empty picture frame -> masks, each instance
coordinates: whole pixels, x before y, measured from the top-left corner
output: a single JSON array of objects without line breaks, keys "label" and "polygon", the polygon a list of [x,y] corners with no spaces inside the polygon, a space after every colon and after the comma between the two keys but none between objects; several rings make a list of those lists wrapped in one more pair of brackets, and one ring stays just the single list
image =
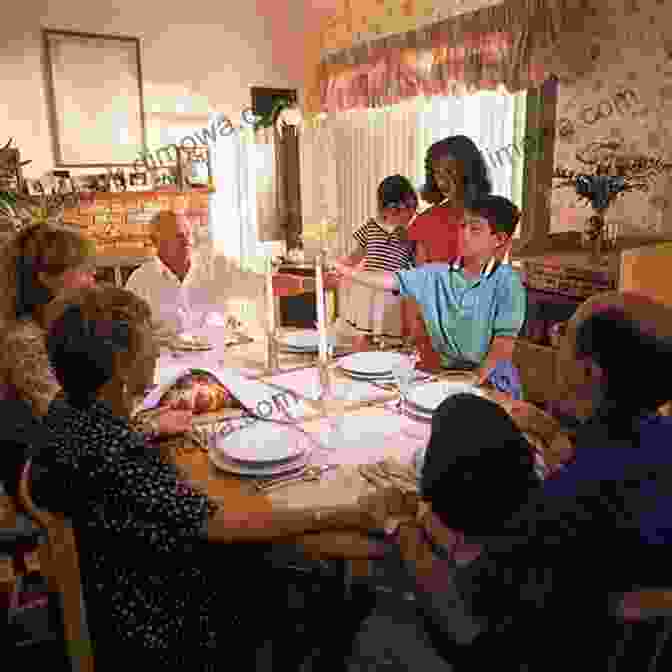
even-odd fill
[{"label": "empty picture frame", "polygon": [[131,166],[145,146],[146,142],[139,38],[111,36],[44,29],[43,37],[46,93],[56,167],[98,167]]}]

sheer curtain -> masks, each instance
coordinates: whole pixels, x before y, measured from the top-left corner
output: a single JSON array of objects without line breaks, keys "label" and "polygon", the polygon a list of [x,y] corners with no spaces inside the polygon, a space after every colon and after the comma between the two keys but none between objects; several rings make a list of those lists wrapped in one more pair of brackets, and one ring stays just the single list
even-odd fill
[{"label": "sheer curtain", "polygon": [[[338,225],[338,238],[333,251],[337,254],[347,254],[355,248],[352,233],[376,212],[376,189],[382,178],[394,174],[406,175],[419,190],[425,180],[424,169],[424,155],[432,143],[448,136],[462,134],[472,138],[486,158],[493,183],[493,193],[511,198],[520,208],[522,172],[522,159],[517,152],[523,148],[518,138],[522,124],[518,123],[524,93],[512,95],[488,91],[466,96],[418,98],[385,108],[349,111],[337,114],[303,131],[301,146],[302,200],[304,222],[319,221],[324,217],[332,218]],[[346,288],[340,293],[341,316],[347,306],[348,292]]]},{"label": "sheer curtain", "polygon": [[209,229],[215,254],[224,256],[239,263],[256,256],[259,237],[258,226],[256,188],[257,163],[260,159],[253,140],[249,135],[241,132],[236,132],[226,136],[217,136],[216,141],[210,145],[213,176],[216,190],[209,195]]}]

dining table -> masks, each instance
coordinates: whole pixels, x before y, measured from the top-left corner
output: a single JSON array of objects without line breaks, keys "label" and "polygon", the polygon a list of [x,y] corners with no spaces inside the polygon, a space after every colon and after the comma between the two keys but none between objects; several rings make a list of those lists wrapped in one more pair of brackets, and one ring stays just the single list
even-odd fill
[{"label": "dining table", "polygon": [[[191,481],[203,487],[212,499],[225,501],[228,509],[244,512],[268,512],[279,507],[308,510],[356,506],[362,496],[373,493],[381,484],[374,484],[362,474],[361,466],[389,459],[410,467],[417,452],[428,444],[430,425],[400,412],[398,406],[399,393],[394,384],[355,380],[347,376],[338,366],[339,356],[352,351],[347,339],[337,341],[332,363],[329,367],[332,397],[338,401],[337,433],[333,436],[334,411],[325,412],[320,396],[317,355],[279,351],[277,371],[269,371],[266,367],[264,339],[243,339],[239,344],[225,344],[216,327],[199,331],[211,340],[213,349],[202,352],[176,352],[163,347],[157,369],[162,380],[185,368],[229,369],[301,400],[305,409],[302,417],[295,421],[295,428],[308,436],[314,447],[311,462],[330,468],[318,480],[300,481],[267,493],[257,490],[257,481],[222,471],[212,463],[205,445],[185,436],[168,442],[170,456]],[[365,534],[353,531],[306,534],[293,541],[307,556],[315,558],[339,558],[347,561],[351,575],[365,577],[370,574],[372,554],[377,545]],[[567,441],[551,441],[548,436],[527,435],[538,448],[547,466],[559,463],[568,449]],[[218,413],[194,417],[194,425],[204,432],[225,420],[245,415],[245,410],[228,409]],[[509,411],[525,405],[494,389],[483,389],[482,393]],[[470,373],[446,371],[439,374],[424,377],[424,381],[449,380],[471,383]],[[555,432],[559,427],[549,418],[550,431]],[[555,439],[563,439],[558,431]]]},{"label": "dining table", "polygon": [[[196,332],[213,344],[209,350],[188,353],[163,346],[158,363],[156,385],[167,385],[186,369],[200,369],[231,374],[269,386],[275,395],[287,394],[301,403],[302,413],[287,426],[277,427],[278,431],[299,433],[311,444],[310,463],[324,470],[315,480],[298,480],[277,489],[259,490],[259,480],[222,471],[213,464],[210,441],[226,422],[236,422],[250,410],[230,409],[194,417],[194,432],[162,442],[161,448],[166,458],[174,462],[185,478],[231,511],[248,515],[282,509],[318,510],[361,507],[361,498],[388,487],[418,495],[414,458],[427,446],[431,425],[399,411],[399,392],[394,384],[352,379],[338,365],[341,357],[353,352],[349,336],[333,333],[335,341],[328,366],[329,404],[321,399],[324,369],[318,366],[318,353],[286,352],[281,346],[284,335],[297,330],[281,328],[276,335],[277,357],[269,367],[265,337],[242,335],[237,340],[223,327],[203,326]],[[334,670],[334,661],[346,660],[365,619],[371,615],[381,591],[414,599],[414,584],[404,567],[397,549],[379,536],[353,530],[305,534],[271,545],[266,556],[272,565],[291,572],[290,583],[301,574],[307,581],[308,628],[318,667]],[[516,419],[520,419],[522,408],[524,418],[537,417],[533,432],[525,432],[547,468],[553,468],[566,459],[571,447],[551,417],[494,389],[480,389],[481,393],[502,406]],[[469,373],[445,370],[441,374],[417,372],[417,384],[443,380],[473,383]],[[390,460],[409,477],[400,485],[398,481],[373,476],[373,466]],[[283,646],[294,636],[295,623],[276,624],[273,637]],[[339,614],[338,622],[328,629],[319,626],[325,608]],[[396,350],[398,343],[387,341],[379,343],[381,349]]]}]

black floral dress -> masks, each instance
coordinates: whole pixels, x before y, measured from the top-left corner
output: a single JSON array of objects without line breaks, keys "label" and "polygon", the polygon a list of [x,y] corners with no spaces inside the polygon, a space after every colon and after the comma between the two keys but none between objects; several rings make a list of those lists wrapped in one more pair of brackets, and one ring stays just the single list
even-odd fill
[{"label": "black floral dress", "polygon": [[[243,600],[229,585],[237,582],[222,562],[222,546],[206,543],[207,520],[216,508],[206,497],[181,480],[176,467],[165,463],[126,422],[113,415],[108,407],[98,402],[83,412],[58,398],[53,401],[44,420],[54,436],[33,463],[33,492],[36,502],[48,509],[61,511],[71,518],[78,539],[86,612],[98,669],[106,661],[113,661],[116,670],[123,661],[146,660],[152,669],[209,670],[222,669],[222,650],[218,646],[238,641],[245,629],[235,606]],[[227,556],[236,554],[235,547],[226,547]]]}]

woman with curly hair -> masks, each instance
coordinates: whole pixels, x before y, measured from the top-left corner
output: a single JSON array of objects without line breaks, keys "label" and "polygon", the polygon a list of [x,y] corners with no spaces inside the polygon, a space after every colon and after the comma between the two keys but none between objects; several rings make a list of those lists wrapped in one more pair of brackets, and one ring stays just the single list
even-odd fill
[{"label": "woman with curly hair", "polygon": [[[52,300],[69,290],[92,287],[96,284],[93,269],[94,244],[81,236],[74,227],[37,224],[23,231],[7,241],[0,252],[2,275],[0,279],[1,316],[4,323],[0,340],[0,379],[3,397],[25,400],[37,417],[46,415],[50,404],[61,388],[50,367],[45,345],[44,312]],[[141,428],[149,435],[174,434],[186,431],[191,427],[191,412],[168,408],[164,413]]]},{"label": "woman with curly hair", "polygon": [[[422,198],[433,206],[418,215],[409,227],[408,238],[416,243],[416,265],[439,262],[450,263],[462,254],[461,241],[465,207],[491,192],[492,186],[487,165],[483,156],[471,139],[461,135],[446,138],[431,145],[426,154],[425,163],[425,184],[421,191]],[[421,367],[428,369],[440,369],[440,355],[433,350],[419,310],[415,306],[414,315],[414,335],[421,354]]]},{"label": "woman with curly hair", "polygon": [[[50,303],[45,312],[48,357],[64,394],[52,402],[42,424],[49,436],[31,465],[31,491],[38,506],[67,515],[77,536],[87,616],[98,670],[115,669],[126,661],[142,669],[210,671],[219,670],[235,642],[239,654],[250,658],[244,668],[255,669],[254,656],[258,647],[288,615],[277,612],[285,608],[284,583],[266,565],[262,543],[328,530],[366,531],[375,524],[369,515],[356,508],[309,511],[274,510],[260,511],[254,495],[236,498],[236,506],[225,500],[215,502],[189,482],[176,466],[130,427],[129,416],[135,398],[152,381],[158,350],[153,338],[148,304],[127,290],[107,286],[80,290]],[[277,668],[291,671],[290,659],[299,657],[301,647],[294,642]],[[252,585],[257,593],[268,596],[261,611],[249,595]]]}]

